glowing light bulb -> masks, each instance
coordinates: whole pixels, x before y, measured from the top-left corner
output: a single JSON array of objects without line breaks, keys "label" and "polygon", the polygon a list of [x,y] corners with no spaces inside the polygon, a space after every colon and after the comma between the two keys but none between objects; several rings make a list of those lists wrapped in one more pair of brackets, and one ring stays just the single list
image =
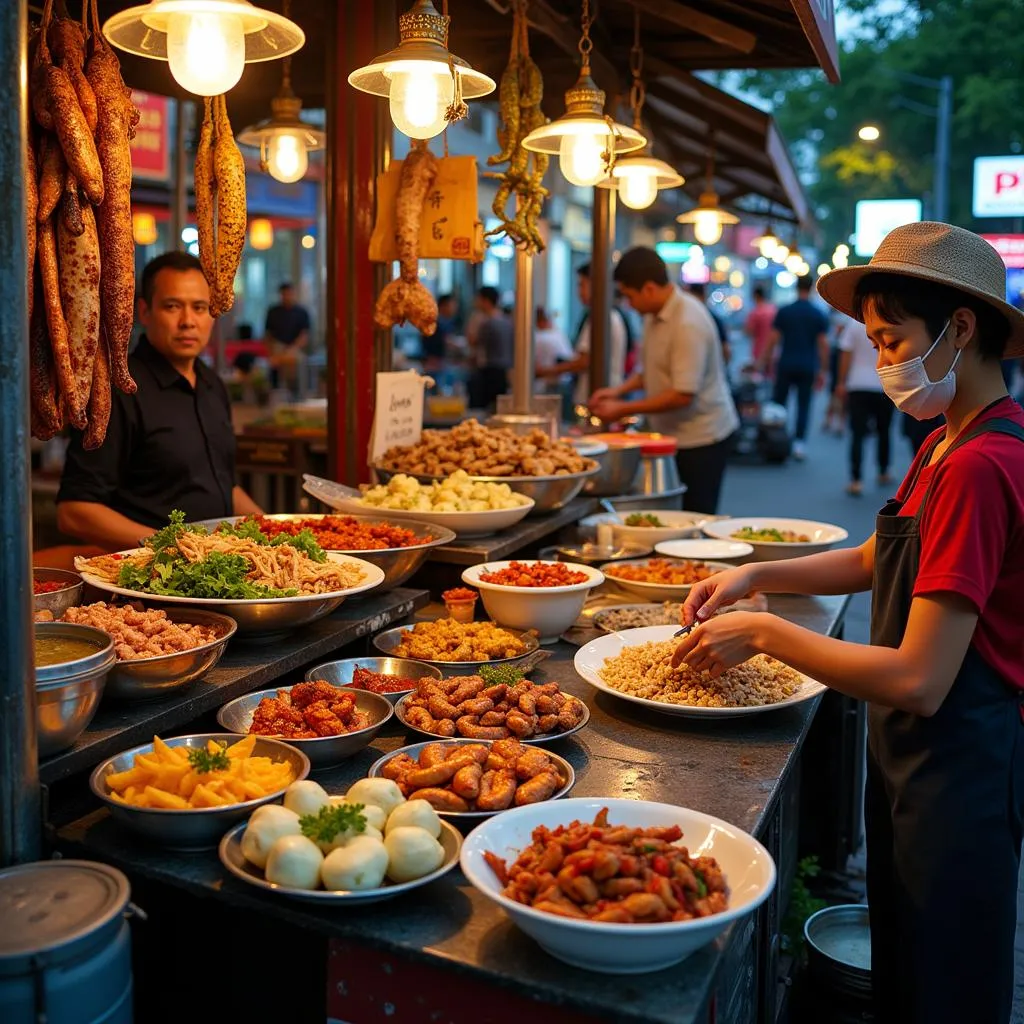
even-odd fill
[{"label": "glowing light bulb", "polygon": [[788,246],[780,243],[776,248],[771,258],[775,263],[784,264],[790,253]]},{"label": "glowing light bulb", "polygon": [[657,172],[649,169],[641,168],[628,169],[624,167],[618,177],[619,182],[618,193],[620,198],[627,207],[638,210],[647,208],[652,205],[657,196]]},{"label": "glowing light bulb", "polygon": [[758,243],[759,254],[766,259],[771,259],[779,245],[778,238],[770,234],[761,237]]},{"label": "glowing light bulb", "polygon": [[563,175],[571,184],[583,187],[594,185],[605,176],[605,135],[587,132],[582,134],[563,136],[560,146],[560,168]]},{"label": "glowing light bulb", "polygon": [[278,133],[270,140],[267,153],[267,168],[272,177],[281,182],[290,183],[299,181],[305,174],[308,168],[308,156],[305,142],[300,131]]},{"label": "glowing light bulb", "polygon": [[403,61],[394,65],[390,72],[391,82],[389,96],[390,114],[395,127],[410,138],[429,139],[439,134],[446,126],[445,113],[454,98],[454,85],[448,66],[430,61]]},{"label": "glowing light bulb", "polygon": [[245,37],[242,20],[237,15],[210,13],[178,13],[168,14],[167,31],[167,51],[170,70],[176,82],[184,89],[196,95],[211,96],[223,94],[235,86],[241,78],[245,63]]},{"label": "glowing light bulb", "polygon": [[722,235],[722,226],[716,212],[712,210],[698,210],[695,215],[694,226],[694,234],[698,242],[704,245],[712,245],[718,242]]},{"label": "glowing light bulb", "polygon": [[796,275],[799,275],[804,264],[802,257],[798,252],[792,252],[784,259],[784,265],[789,272]]}]

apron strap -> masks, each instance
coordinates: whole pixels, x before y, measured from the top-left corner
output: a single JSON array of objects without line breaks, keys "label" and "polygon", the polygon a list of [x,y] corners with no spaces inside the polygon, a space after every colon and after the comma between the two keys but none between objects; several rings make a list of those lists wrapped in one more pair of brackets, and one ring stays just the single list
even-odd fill
[{"label": "apron strap", "polygon": [[[1020,441],[1024,442],[1024,427],[1014,421],[1004,418],[993,418],[971,428],[960,436],[954,442],[943,454],[935,464],[935,471],[955,451],[973,439],[987,433],[997,433],[1015,437]],[[922,515],[935,483],[936,473],[933,474],[914,518],[919,521]],[[933,446],[927,457],[930,458],[935,446]]]}]

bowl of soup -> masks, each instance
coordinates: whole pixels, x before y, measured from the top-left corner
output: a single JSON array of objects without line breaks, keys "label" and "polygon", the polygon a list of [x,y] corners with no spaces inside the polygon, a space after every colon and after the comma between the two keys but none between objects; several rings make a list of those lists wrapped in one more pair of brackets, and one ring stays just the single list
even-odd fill
[{"label": "bowl of soup", "polygon": [[34,628],[36,705],[39,757],[48,757],[72,746],[91,721],[99,704],[107,676],[116,661],[112,638],[106,633],[88,626],[61,622],[38,622]]}]

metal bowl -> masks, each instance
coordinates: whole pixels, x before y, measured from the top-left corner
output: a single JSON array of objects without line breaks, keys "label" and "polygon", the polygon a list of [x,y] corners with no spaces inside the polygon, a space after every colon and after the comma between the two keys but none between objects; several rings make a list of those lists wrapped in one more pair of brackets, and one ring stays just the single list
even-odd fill
[{"label": "metal bowl", "polygon": [[84,585],[81,577],[78,573],[59,569],[33,568],[33,579],[42,582],[58,582],[62,584],[62,589],[33,596],[33,609],[35,613],[46,611],[50,612],[54,620],[59,619],[69,608],[80,604]]},{"label": "metal bowl", "polygon": [[639,509],[650,509],[681,510],[683,505],[683,496],[686,490],[686,485],[681,485],[656,493],[625,493],[608,499],[613,507],[621,513],[627,513]]},{"label": "metal bowl", "polygon": [[[357,710],[368,713],[370,724],[361,729],[343,734],[312,739],[281,738],[305,756],[314,771],[336,765],[365,748],[394,714],[393,706],[384,696],[365,691],[355,690]],[[277,697],[280,691],[289,692],[293,687],[281,687],[254,692],[235,699],[221,707],[217,714],[218,724],[233,732],[248,734],[252,723],[255,710],[263,699]]]},{"label": "metal bowl", "polygon": [[[215,848],[224,832],[236,822],[247,818],[258,806],[275,801],[284,794],[286,787],[260,798],[224,807],[188,809],[184,810],[141,808],[131,806],[112,799],[105,783],[106,776],[133,768],[136,755],[153,753],[153,742],[123,752],[99,764],[90,776],[90,787],[94,795],[107,806],[113,818],[131,830],[168,848],[188,851]],[[293,746],[276,739],[257,737],[252,756],[266,756],[275,761],[285,761],[291,764],[295,773],[295,781],[306,779],[310,770],[310,762],[307,756]],[[238,734],[210,733],[171,738],[164,741],[170,747],[185,746],[192,748],[203,748],[211,740],[233,743],[246,737]]]},{"label": "metal bowl", "polygon": [[218,638],[204,645],[183,651],[147,658],[118,660],[107,677],[106,695],[114,699],[140,701],[161,699],[190,685],[215,667],[237,628],[235,620],[225,615],[193,609],[168,608],[165,613],[170,620],[177,623],[197,624],[215,628],[218,632]]},{"label": "metal bowl", "polygon": [[[355,515],[344,512],[334,512],[326,514],[269,514],[262,518],[279,521],[321,519],[328,515],[350,518],[369,525],[381,525],[408,530],[416,535],[416,543],[405,547],[382,549],[328,549],[339,553],[363,559],[379,567],[385,574],[384,580],[375,590],[379,593],[398,587],[411,577],[426,560],[432,548],[450,543],[456,539],[455,532],[445,527],[413,519],[390,519],[385,516]],[[224,521],[233,524],[246,517],[236,516],[201,521],[198,525],[203,525],[212,532]]]},{"label": "metal bowl", "polygon": [[828,907],[810,916],[805,923],[804,932],[808,953],[808,964],[812,975],[832,990],[855,996],[869,995],[871,991],[870,931],[867,905],[848,904]]},{"label": "metal bowl", "polygon": [[[527,648],[522,654],[510,658],[469,662],[443,661],[422,659],[419,663],[433,667],[441,671],[443,676],[466,675],[475,675],[483,665],[497,665],[502,664],[517,665],[526,661],[539,650],[539,640],[534,634],[513,629],[506,629],[507,632],[519,638]],[[401,641],[401,634],[412,630],[410,624],[391,628],[376,635],[373,639],[374,646],[386,656],[392,656]]]},{"label": "metal bowl", "polygon": [[617,444],[608,444],[608,451],[599,457],[601,467],[599,473],[585,482],[584,489],[585,493],[596,497],[622,495],[630,490],[640,465],[643,450],[639,445]]},{"label": "metal bowl", "polygon": [[[443,675],[440,669],[421,661],[394,657],[372,657],[351,658],[329,662],[314,667],[307,671],[305,677],[306,681],[323,680],[337,686],[350,686],[356,668],[360,667],[375,673],[419,680],[423,678],[442,679]],[[382,694],[393,706],[402,697],[412,692],[411,688],[384,694]]]},{"label": "metal bowl", "polygon": [[[531,498],[535,504],[529,515],[541,514],[560,509],[579,494],[587,480],[602,471],[599,463],[579,473],[548,476],[516,477],[512,476],[470,476],[471,481],[485,483],[506,484],[515,492]],[[387,483],[393,476],[398,475],[399,471],[389,470],[375,464],[371,467],[383,483]],[[406,474],[423,483],[429,483],[445,479],[445,476]]]},{"label": "metal bowl", "polygon": [[39,757],[45,758],[71,747],[90,723],[100,702],[108,673],[116,661],[111,636],[94,628],[78,624],[58,622],[35,623],[35,638],[60,637],[85,641],[95,647],[95,652],[74,660],[35,668],[36,710]]},{"label": "metal bowl", "polygon": [[537,557],[541,560],[553,560],[577,562],[591,566],[597,566],[620,560],[641,558],[651,554],[653,550],[650,546],[630,543],[605,547],[587,541],[576,544],[567,544],[548,547],[539,550]]}]

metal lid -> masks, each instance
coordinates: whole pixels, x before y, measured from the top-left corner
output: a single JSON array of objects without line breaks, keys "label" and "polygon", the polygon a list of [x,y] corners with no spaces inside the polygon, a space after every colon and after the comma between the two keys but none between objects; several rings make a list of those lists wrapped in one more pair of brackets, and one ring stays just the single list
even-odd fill
[{"label": "metal lid", "polygon": [[29,863],[0,871],[0,919],[5,923],[0,932],[0,963],[45,953],[61,947],[63,953],[121,914],[129,900],[130,890],[127,878],[119,871],[105,864],[76,860],[56,860]]},{"label": "metal lid", "polygon": [[651,457],[669,455],[673,455],[677,451],[678,443],[676,439],[672,437],[647,438],[641,442],[641,449],[643,457]]},{"label": "metal lid", "polygon": [[58,637],[84,641],[95,647],[94,651],[80,658],[45,666],[35,666],[36,689],[43,689],[55,685],[62,685],[74,679],[94,674],[110,667],[116,659],[113,648],[113,640],[107,633],[86,625],[58,621],[34,623],[35,638]]}]

